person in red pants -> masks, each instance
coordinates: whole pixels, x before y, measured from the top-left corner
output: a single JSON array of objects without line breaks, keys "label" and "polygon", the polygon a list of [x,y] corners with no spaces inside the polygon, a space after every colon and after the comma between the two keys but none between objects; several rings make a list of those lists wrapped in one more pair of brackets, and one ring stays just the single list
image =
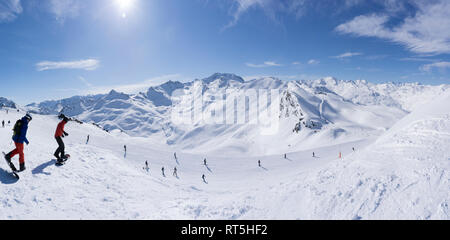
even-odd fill
[{"label": "person in red pants", "polygon": [[24,148],[24,143],[29,144],[29,142],[26,136],[27,135],[28,125],[32,118],[30,114],[26,114],[22,119],[17,121],[15,125],[13,130],[14,130],[13,140],[15,144],[16,148],[16,149],[5,155],[5,159],[10,165],[13,171],[17,171],[13,163],[12,165],[11,159],[16,155],[19,154],[19,158],[20,168],[18,172],[21,172],[25,170],[25,159],[23,150]]},{"label": "person in red pants", "polygon": [[55,134],[55,138],[58,144],[58,147],[55,152],[54,155],[57,159],[57,162],[60,163],[65,162],[63,161],[67,160],[65,153],[65,146],[63,141],[62,138],[69,135],[69,134],[64,131],[64,128],[67,123],[68,123],[69,119],[65,116],[61,114],[60,117],[62,120],[57,126],[57,128]]}]

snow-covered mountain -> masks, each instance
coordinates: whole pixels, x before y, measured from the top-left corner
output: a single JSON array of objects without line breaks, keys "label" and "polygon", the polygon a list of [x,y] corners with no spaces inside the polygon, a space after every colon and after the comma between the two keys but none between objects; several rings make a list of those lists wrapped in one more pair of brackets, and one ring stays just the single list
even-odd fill
[{"label": "snow-covered mountain", "polygon": [[[193,153],[221,151],[227,149],[229,153],[259,155],[270,154],[308,149],[324,143],[330,144],[379,136],[397,121],[408,113],[419,103],[432,99],[434,95],[447,90],[450,86],[426,86],[418,84],[374,84],[363,81],[345,81],[328,78],[311,81],[294,81],[288,82],[270,77],[245,81],[237,75],[217,73],[207,78],[186,83],[170,81],[159,86],[149,88],[146,93],[132,94],[119,93],[113,90],[108,94],[89,96],[79,96],[61,100],[30,104],[26,106],[34,113],[56,115],[61,112],[84,121],[95,123],[110,131],[118,129],[133,136],[151,137],[179,149]],[[174,123],[171,118],[173,107],[171,96],[177,90],[193,96],[193,101],[203,102],[203,109],[209,111],[216,105],[204,99],[203,93],[210,91],[216,92],[261,90],[259,89],[278,89],[280,93],[279,110],[280,127],[276,135],[270,136],[260,136],[260,126],[249,124],[207,124],[201,121],[182,125]],[[249,106],[256,105],[259,97],[250,99],[245,110],[249,111]],[[268,139],[276,140],[279,146],[267,145]],[[196,88],[199,82],[201,86],[201,93]],[[269,102],[267,109],[271,107]]]},{"label": "snow-covered mountain", "polygon": [[2,97],[0,97],[0,108],[6,107],[9,108],[14,108],[14,109],[16,108],[16,104],[12,101]]}]

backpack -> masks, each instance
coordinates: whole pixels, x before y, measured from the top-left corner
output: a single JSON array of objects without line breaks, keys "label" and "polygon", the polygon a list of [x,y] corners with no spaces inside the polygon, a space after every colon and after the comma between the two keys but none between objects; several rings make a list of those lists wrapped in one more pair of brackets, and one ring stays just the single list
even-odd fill
[{"label": "backpack", "polygon": [[13,128],[13,137],[18,136],[20,136],[22,127],[22,120],[20,119],[18,120],[17,120]]}]

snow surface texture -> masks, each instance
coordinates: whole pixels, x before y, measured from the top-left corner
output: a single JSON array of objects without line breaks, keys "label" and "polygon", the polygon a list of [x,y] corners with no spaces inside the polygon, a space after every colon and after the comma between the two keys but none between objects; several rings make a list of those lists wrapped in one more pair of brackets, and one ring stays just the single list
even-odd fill
[{"label": "snow surface texture", "polygon": [[[290,124],[279,135],[266,139],[258,137],[251,127],[242,126],[224,132],[245,131],[241,136],[252,133],[248,138],[258,142],[253,146],[272,147],[273,153],[256,154],[245,151],[246,145],[241,145],[243,155],[229,154],[231,146],[239,146],[236,139],[226,139],[230,135],[220,133],[204,146],[228,142],[227,147],[188,153],[179,149],[178,145],[161,142],[158,136],[150,137],[131,136],[121,131],[106,132],[91,124],[71,122],[65,126],[70,137],[65,138],[66,152],[72,156],[65,166],[56,167],[52,156],[57,147],[53,136],[58,120],[53,116],[35,114],[28,133],[29,146],[25,146],[26,170],[18,181],[11,177],[6,163],[0,164],[0,219],[445,219],[449,220],[450,159],[450,91],[430,90],[438,93],[432,98],[422,96],[421,105],[409,105],[414,109],[410,114],[404,109],[382,105],[365,105],[346,100],[332,91],[324,101],[313,93],[308,95],[296,88],[298,81],[286,84],[291,96],[282,95],[285,100],[285,123],[299,123],[295,117],[300,111],[324,125],[317,134],[313,134],[316,129],[304,129],[296,134]],[[6,152],[14,148],[11,140],[12,126],[0,129],[0,149]],[[1,110],[0,118],[14,122],[25,114]],[[249,84],[278,84],[275,80],[262,79]],[[127,100],[129,96],[114,92],[114,99]],[[341,136],[334,131],[335,125],[349,133]],[[198,134],[207,134],[214,131],[204,126]],[[171,175],[175,166],[178,171],[178,177]],[[143,168],[145,160],[149,165],[149,172]],[[296,138],[307,139],[304,146]],[[230,84],[244,84],[237,79]],[[207,166],[203,165],[203,158],[207,158]],[[165,167],[165,176],[162,175],[161,167]],[[203,173],[206,177],[206,183],[201,179]],[[193,145],[196,141],[185,138]],[[91,139],[86,145],[87,134]],[[16,156],[12,161],[18,165]],[[172,154],[177,151],[177,160]],[[290,142],[292,147],[283,145]],[[128,150],[124,154],[124,144]],[[219,86],[225,83],[216,81]]]},{"label": "snow surface texture", "polygon": [[[416,105],[429,100],[448,89],[450,85],[430,86],[415,84],[374,84],[363,81],[345,81],[328,78],[311,81],[294,81],[288,82],[273,78],[264,78],[245,81],[237,75],[217,73],[209,77],[198,81],[203,84],[203,91],[209,90],[213,91],[229,89],[251,90],[256,89],[279,89],[282,96],[280,108],[281,112],[279,133],[274,136],[260,136],[260,127],[251,124],[211,125],[199,122],[189,125],[176,125],[171,118],[172,103],[171,96],[174,91],[183,89],[201,102],[202,94],[195,94],[194,82],[183,83],[170,81],[159,86],[151,87],[146,93],[132,94],[119,93],[113,90],[108,94],[89,96],[78,96],[61,100],[30,104],[26,107],[34,113],[56,115],[61,112],[86,122],[93,122],[110,131],[117,130],[122,131],[132,136],[149,137],[165,143],[181,151],[197,154],[208,152],[216,155],[225,151],[230,155],[238,156],[243,154],[253,156],[299,151],[315,147],[325,142],[336,144],[379,136],[401,118],[411,111]],[[205,100],[205,109],[211,109],[213,105]],[[255,100],[250,100],[249,106],[256,104]],[[271,144],[277,141],[277,145]]]}]

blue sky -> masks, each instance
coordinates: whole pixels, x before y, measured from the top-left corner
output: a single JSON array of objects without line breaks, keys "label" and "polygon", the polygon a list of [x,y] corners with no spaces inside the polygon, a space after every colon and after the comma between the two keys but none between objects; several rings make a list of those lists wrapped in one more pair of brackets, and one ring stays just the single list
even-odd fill
[{"label": "blue sky", "polygon": [[0,0],[0,95],[11,99],[21,104],[86,94],[106,92],[113,88],[124,92],[135,92],[169,80],[187,81],[208,76],[216,72],[235,73],[247,79],[260,76],[275,76],[285,80],[302,79],[313,79],[330,76],[346,80],[364,79],[373,82],[420,82],[424,84],[450,84],[450,2],[446,0],[329,0],[325,1],[309,0]]}]

